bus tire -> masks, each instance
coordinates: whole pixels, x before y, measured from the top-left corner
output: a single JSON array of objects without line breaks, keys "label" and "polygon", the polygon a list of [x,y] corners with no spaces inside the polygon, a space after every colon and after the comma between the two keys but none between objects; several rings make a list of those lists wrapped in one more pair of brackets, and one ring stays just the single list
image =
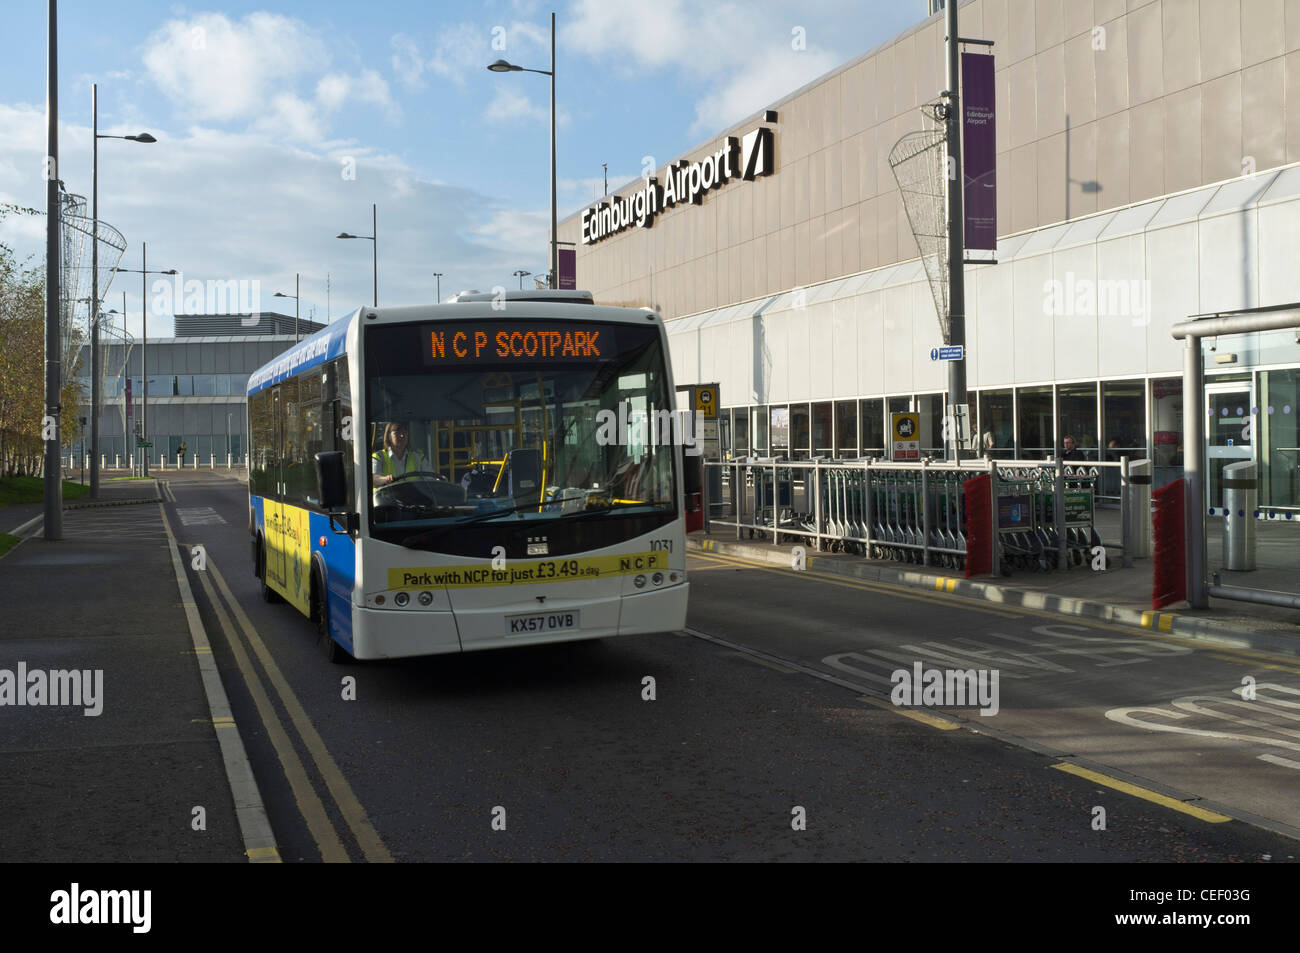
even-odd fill
[{"label": "bus tire", "polygon": [[268,585],[266,578],[266,550],[264,538],[259,538],[258,550],[260,590],[263,601],[270,604],[283,602],[283,597]]},{"label": "bus tire", "polygon": [[315,626],[317,646],[328,661],[334,664],[345,664],[352,661],[352,656],[330,635],[329,622],[328,591],[320,569],[314,566],[311,578],[311,619]]}]

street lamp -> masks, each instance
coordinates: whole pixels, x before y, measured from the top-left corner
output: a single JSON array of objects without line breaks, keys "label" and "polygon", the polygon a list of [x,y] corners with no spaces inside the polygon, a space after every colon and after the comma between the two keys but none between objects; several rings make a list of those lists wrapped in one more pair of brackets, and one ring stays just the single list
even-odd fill
[{"label": "street lamp", "polygon": [[441,303],[440,286],[440,279],[443,275],[443,273],[436,273],[436,272],[432,274],[437,280],[436,303]]},{"label": "street lamp", "polygon": [[[147,370],[147,315],[148,309],[147,278],[148,274],[177,275],[178,271],[174,269],[162,271],[148,271],[147,266],[147,243],[142,242],[142,269],[123,269],[119,268],[114,270],[129,273],[140,273],[142,277],[142,371],[141,420],[142,441],[149,444],[149,434],[147,420],[147,405],[149,380]],[[148,478],[149,447],[144,447],[142,476]]]},{"label": "street lamp", "polygon": [[522,278],[531,274],[531,272],[521,269],[514,272],[513,275],[519,277],[519,289],[522,290]]},{"label": "street lamp", "polygon": [[362,239],[371,240],[373,244],[373,255],[374,307],[377,307],[377,216],[376,205],[372,203],[372,236],[356,235],[344,232],[335,237],[342,239]]},{"label": "street lamp", "polygon": [[551,76],[551,256],[550,260],[551,288],[558,288],[558,260],[556,186],[556,121],[555,98],[555,13],[551,13],[551,70],[547,71],[530,69],[512,64],[504,60],[499,59],[488,65],[489,70],[496,72],[526,71]]},{"label": "street lamp", "polygon": [[[97,312],[99,303],[98,280],[98,180],[97,165],[98,143],[99,139],[122,139],[146,144],[156,142],[155,138],[148,133],[120,136],[99,134],[97,130],[97,84],[92,84],[92,121],[93,139],[92,182],[93,196],[92,225],[91,302],[90,311],[93,316]],[[91,466],[89,494],[92,500],[99,497],[99,341],[97,320],[92,320],[90,348],[91,366],[90,370],[91,384]]]},{"label": "street lamp", "polygon": [[291,298],[295,300],[295,342],[299,341],[299,305],[300,283],[300,277],[297,272],[295,275],[295,295],[291,296],[278,292],[273,295],[274,297]]}]

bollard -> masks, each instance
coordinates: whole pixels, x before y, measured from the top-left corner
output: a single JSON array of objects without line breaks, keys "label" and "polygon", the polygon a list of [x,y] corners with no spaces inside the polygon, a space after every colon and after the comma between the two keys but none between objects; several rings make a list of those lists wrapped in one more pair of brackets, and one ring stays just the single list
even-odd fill
[{"label": "bollard", "polygon": [[1223,569],[1233,571],[1252,571],[1256,569],[1255,546],[1255,516],[1258,494],[1257,466],[1254,461],[1243,461],[1227,465],[1224,469],[1222,482],[1224,506],[1223,559]]},{"label": "bollard", "polygon": [[198,466],[198,456],[196,451],[192,458],[192,469],[197,470]]},{"label": "bollard", "polygon": [[[1151,501],[1152,483],[1150,458],[1129,461],[1127,481],[1130,489],[1127,495],[1129,533],[1132,544],[1132,556],[1138,558],[1149,558],[1152,553],[1152,518]],[[1129,551],[1126,545],[1126,556]]]},{"label": "bollard", "polygon": [[227,468],[228,470],[232,469],[232,456],[229,452],[227,458]]},{"label": "bollard", "polygon": [[210,454],[210,469],[215,470],[215,454]]}]

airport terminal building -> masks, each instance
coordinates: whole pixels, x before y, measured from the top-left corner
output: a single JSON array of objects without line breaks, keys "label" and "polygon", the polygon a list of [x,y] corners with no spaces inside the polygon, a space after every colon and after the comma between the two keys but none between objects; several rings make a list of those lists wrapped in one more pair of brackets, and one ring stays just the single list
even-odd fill
[{"label": "airport terminal building", "polygon": [[[993,41],[966,51],[994,57],[997,246],[989,263],[965,267],[968,397],[976,433],[997,458],[1044,458],[1073,435],[1087,460],[1151,457],[1158,486],[1181,475],[1183,414],[1196,411],[1209,417],[1212,498],[1222,464],[1252,457],[1260,464],[1260,508],[1300,512],[1300,344],[1292,331],[1206,341],[1207,405],[1182,407],[1182,347],[1169,328],[1193,315],[1300,301],[1300,3],[1264,0],[968,0],[959,6],[961,36]],[[944,18],[938,14],[768,107],[561,223],[558,238],[576,248],[576,281],[602,304],[656,308],[666,319],[677,383],[719,383],[725,455],[856,458],[884,454],[887,414],[904,409],[922,413],[922,445],[941,457],[947,367],[930,354],[942,340],[936,306],[888,156],[901,136],[928,126],[921,106],[938,100],[944,81]],[[649,142],[630,145],[628,159],[656,150]]]}]

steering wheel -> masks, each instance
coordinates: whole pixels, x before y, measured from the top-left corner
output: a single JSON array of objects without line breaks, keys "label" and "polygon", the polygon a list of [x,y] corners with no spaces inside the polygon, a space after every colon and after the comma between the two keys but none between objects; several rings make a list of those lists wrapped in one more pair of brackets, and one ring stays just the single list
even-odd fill
[{"label": "steering wheel", "polygon": [[409,471],[403,474],[395,475],[388,485],[390,485],[409,478],[422,477],[445,481],[448,479],[444,476],[432,471],[416,470],[418,471]]}]

